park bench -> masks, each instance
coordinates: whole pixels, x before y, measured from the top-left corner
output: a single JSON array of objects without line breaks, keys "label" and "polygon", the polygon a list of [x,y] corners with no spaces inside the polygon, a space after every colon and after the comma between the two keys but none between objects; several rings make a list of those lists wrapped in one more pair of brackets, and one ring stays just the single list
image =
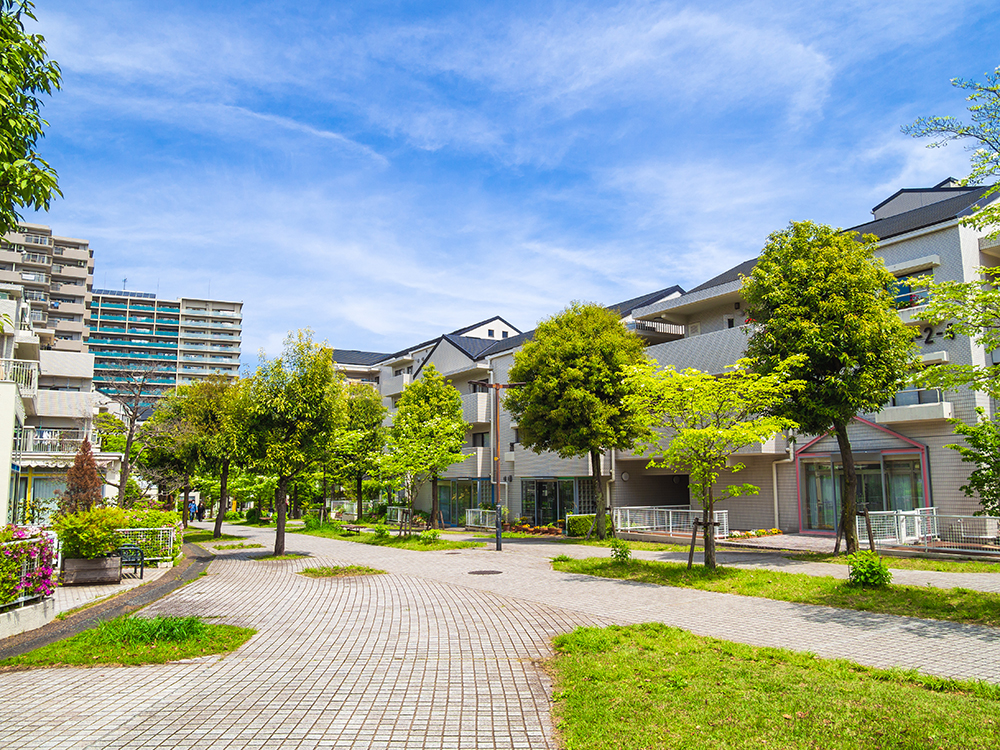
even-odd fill
[{"label": "park bench", "polygon": [[348,533],[360,534],[366,530],[366,528],[362,526],[356,525],[342,525],[342,530]]},{"label": "park bench", "polygon": [[142,550],[138,545],[132,544],[122,544],[113,554],[121,558],[121,568],[128,566],[133,567],[133,573],[137,571],[140,573],[140,579],[144,578],[144,554]]}]

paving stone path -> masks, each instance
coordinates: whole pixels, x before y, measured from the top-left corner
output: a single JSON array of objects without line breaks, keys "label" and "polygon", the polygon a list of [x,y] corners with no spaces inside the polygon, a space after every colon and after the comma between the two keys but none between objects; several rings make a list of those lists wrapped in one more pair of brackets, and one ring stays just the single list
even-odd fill
[{"label": "paving stone path", "polygon": [[[143,610],[144,614],[192,614],[257,628],[259,633],[236,654],[162,666],[48,670],[0,674],[0,748],[376,748],[555,748],[549,713],[550,684],[537,662],[551,654],[550,638],[577,626],[660,621],[704,634],[758,645],[781,646],[881,666],[903,666],[939,675],[1000,681],[1000,630],[592,578],[553,571],[547,558],[556,554],[589,555],[601,550],[537,544],[505,545],[505,552],[477,549],[443,552],[413,552],[289,534],[288,551],[309,554],[307,559],[268,561],[253,559],[267,550],[219,551],[207,575]],[[389,571],[387,575],[339,579],[309,579],[295,573],[306,566],[363,564]],[[226,530],[271,544],[273,530],[234,527]]]}]

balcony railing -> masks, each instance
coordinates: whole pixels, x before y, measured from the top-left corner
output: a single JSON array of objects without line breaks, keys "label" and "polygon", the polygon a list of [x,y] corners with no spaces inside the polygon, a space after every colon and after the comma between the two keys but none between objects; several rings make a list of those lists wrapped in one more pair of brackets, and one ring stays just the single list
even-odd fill
[{"label": "balcony railing", "polygon": [[922,404],[933,404],[942,402],[942,395],[940,389],[905,389],[897,392],[890,402],[890,406],[912,406]]},{"label": "balcony railing", "polygon": [[[15,443],[17,450],[24,453],[68,453],[75,454],[79,449],[84,437],[90,437],[85,431],[72,429],[25,428],[17,437]],[[99,441],[91,440],[94,452],[101,450]]]},{"label": "balcony railing", "polygon": [[683,337],[685,333],[685,326],[672,324],[659,321],[635,320],[627,323],[626,328],[640,334],[675,335],[679,337]]},{"label": "balcony railing", "polygon": [[0,359],[0,380],[17,383],[22,397],[32,397],[37,394],[38,380],[38,363],[33,361],[6,359]]}]

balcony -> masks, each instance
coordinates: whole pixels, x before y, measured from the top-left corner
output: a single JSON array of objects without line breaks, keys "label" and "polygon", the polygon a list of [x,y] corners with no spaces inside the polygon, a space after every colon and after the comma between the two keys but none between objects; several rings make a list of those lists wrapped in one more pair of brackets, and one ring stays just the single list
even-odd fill
[{"label": "balcony", "polygon": [[463,420],[468,423],[476,424],[489,423],[491,418],[491,414],[492,410],[491,405],[492,399],[490,394],[485,393],[462,394]]},{"label": "balcony", "polygon": [[[59,453],[76,454],[84,438],[89,436],[83,430],[67,429],[48,429],[27,427],[15,439],[15,450],[24,453]],[[94,452],[100,452],[100,443],[91,438]]]},{"label": "balcony", "polygon": [[383,380],[383,388],[382,392],[384,396],[389,396],[401,393],[404,388],[409,385],[412,379],[412,375],[407,372],[397,376],[388,377]]},{"label": "balcony", "polygon": [[47,266],[51,264],[51,260],[50,256],[29,252],[23,252],[21,256],[21,262],[25,264]]},{"label": "balcony", "polygon": [[950,402],[943,400],[940,389],[907,389],[897,393],[887,406],[873,416],[873,421],[879,424],[895,424],[912,422],[944,421],[953,418],[953,406]]},{"label": "balcony", "polygon": [[486,477],[491,475],[491,469],[492,453],[490,448],[477,447],[463,448],[463,453],[467,454],[467,458],[463,461],[452,465],[442,474],[440,478],[459,478]]},{"label": "balcony", "polygon": [[38,384],[38,362],[25,360],[0,359],[0,380],[17,383],[22,398],[32,398],[37,394]]},{"label": "balcony", "polygon": [[649,343],[662,343],[683,338],[685,334],[685,327],[660,321],[644,320],[634,320],[625,323],[625,327],[639,335]]}]

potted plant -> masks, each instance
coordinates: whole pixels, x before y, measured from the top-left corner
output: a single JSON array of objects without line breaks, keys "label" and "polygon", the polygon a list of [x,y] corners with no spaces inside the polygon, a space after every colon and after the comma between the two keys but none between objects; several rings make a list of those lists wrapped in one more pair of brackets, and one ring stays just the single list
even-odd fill
[{"label": "potted plant", "polygon": [[120,546],[119,529],[127,525],[125,513],[121,509],[96,506],[90,509],[60,515],[55,519],[54,527],[62,544],[62,584],[67,585],[119,583],[121,579],[121,558],[110,554]]}]

